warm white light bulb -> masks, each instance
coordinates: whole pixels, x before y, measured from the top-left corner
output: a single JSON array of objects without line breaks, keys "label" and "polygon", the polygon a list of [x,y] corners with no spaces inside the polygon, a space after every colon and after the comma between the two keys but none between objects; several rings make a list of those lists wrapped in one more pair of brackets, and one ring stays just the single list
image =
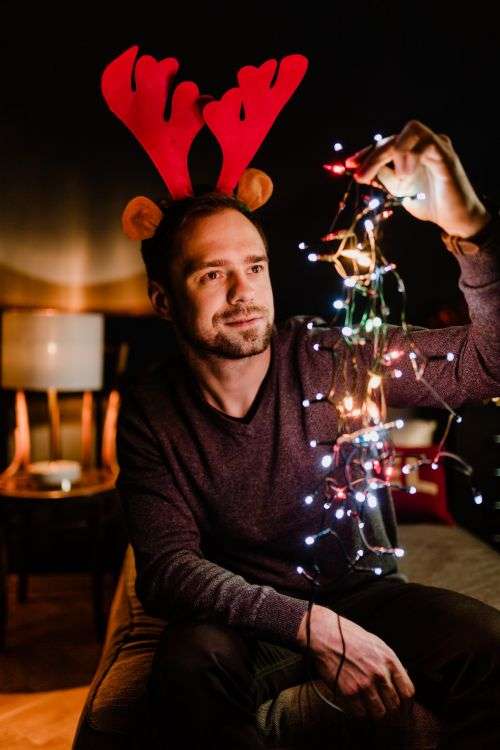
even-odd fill
[{"label": "warm white light bulb", "polygon": [[408,492],[411,494],[416,494],[417,490],[418,489],[414,486],[410,486],[408,489]]},{"label": "warm white light bulb", "polygon": [[302,406],[306,408],[310,406],[310,401],[308,399],[304,399],[302,402]]},{"label": "warm white light bulb", "polygon": [[310,262],[316,262],[318,259],[318,255],[315,253],[309,253],[307,257]]},{"label": "warm white light bulb", "polygon": [[338,142],[336,142],[333,147],[335,152],[341,151],[343,148],[342,144]]},{"label": "warm white light bulb", "polygon": [[474,496],[474,500],[475,504],[479,505],[482,504],[483,500],[483,498],[481,494],[477,494]]},{"label": "warm white light bulb", "polygon": [[300,242],[298,246],[298,247],[300,250],[304,250],[307,249],[307,244],[304,242]]},{"label": "warm white light bulb", "polygon": [[311,495],[309,495],[304,498],[304,501],[307,506],[308,505],[312,504],[313,500],[313,496]]},{"label": "warm white light bulb", "polygon": [[338,310],[343,309],[344,305],[344,304],[343,300],[339,299],[336,299],[333,303],[333,307]]},{"label": "warm white light bulb", "polygon": [[333,459],[331,455],[327,455],[323,457],[321,461],[321,464],[324,468],[328,468],[332,463]]},{"label": "warm white light bulb", "polygon": [[395,556],[399,558],[403,557],[405,553],[404,549],[400,548],[395,548],[394,551]]},{"label": "warm white light bulb", "polygon": [[374,135],[373,139],[377,142],[381,141],[383,137],[382,134],[378,133]]},{"label": "warm white light bulb", "polygon": [[382,568],[380,567],[375,567],[373,570],[373,572],[377,575],[381,575],[382,573]]},{"label": "warm white light bulb", "polygon": [[309,446],[313,448],[317,447],[317,440],[311,440],[309,444],[311,445]]},{"label": "warm white light bulb", "polygon": [[335,515],[337,519],[341,519],[344,517],[345,513],[344,509],[340,508],[338,508],[335,513]]},{"label": "warm white light bulb", "polygon": [[404,425],[404,420],[402,419],[398,419],[395,421],[395,425],[397,429],[402,429]]},{"label": "warm white light bulb", "polygon": [[455,356],[453,352],[448,352],[446,356],[447,360],[451,362],[452,361],[455,359]]},{"label": "warm white light bulb", "polygon": [[315,540],[316,539],[312,536],[308,536],[305,540],[306,545],[310,546],[314,544]]},{"label": "warm white light bulb", "polygon": [[353,329],[349,326],[344,326],[342,329],[342,334],[347,337],[348,337],[352,336],[353,332]]}]

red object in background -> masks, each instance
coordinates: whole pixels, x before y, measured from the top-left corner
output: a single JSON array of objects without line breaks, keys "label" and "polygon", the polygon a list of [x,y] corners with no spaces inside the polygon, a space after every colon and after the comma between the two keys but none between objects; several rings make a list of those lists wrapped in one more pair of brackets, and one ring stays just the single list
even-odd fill
[{"label": "red object in background", "polygon": [[333,164],[325,164],[323,165],[324,169],[337,175],[342,175],[346,172],[346,168],[344,164],[340,163],[337,163]]},{"label": "red object in background", "polygon": [[447,502],[445,471],[443,466],[440,462],[437,469],[432,469],[430,465],[421,466],[407,474],[401,472],[402,466],[406,463],[410,464],[416,461],[419,455],[424,455],[431,460],[436,456],[437,446],[430,446],[422,448],[397,448],[397,454],[402,457],[396,461],[393,474],[390,478],[393,483],[409,487],[413,485],[418,491],[412,494],[399,490],[392,490],[393,498],[398,522],[406,523],[425,522],[454,525],[454,520],[448,509]]}]

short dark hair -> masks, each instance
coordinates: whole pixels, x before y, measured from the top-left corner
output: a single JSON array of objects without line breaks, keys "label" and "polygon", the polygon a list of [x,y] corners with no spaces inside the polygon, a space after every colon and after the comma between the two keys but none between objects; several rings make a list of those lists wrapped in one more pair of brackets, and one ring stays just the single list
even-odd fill
[{"label": "short dark hair", "polygon": [[257,229],[267,251],[268,246],[267,239],[259,221],[246,205],[233,196],[215,192],[206,193],[170,202],[166,201],[158,201],[158,205],[165,214],[151,239],[142,240],[141,251],[148,278],[157,282],[165,289],[170,289],[170,269],[172,261],[180,250],[180,241],[183,231],[197,219],[217,213],[227,209],[236,210],[245,216]]}]

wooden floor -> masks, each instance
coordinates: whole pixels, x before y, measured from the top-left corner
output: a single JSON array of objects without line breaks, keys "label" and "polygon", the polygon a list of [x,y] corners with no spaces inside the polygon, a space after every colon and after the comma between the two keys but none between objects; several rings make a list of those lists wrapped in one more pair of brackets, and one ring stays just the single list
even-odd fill
[{"label": "wooden floor", "polygon": [[[22,604],[17,601],[16,592],[17,578],[9,575],[9,612],[6,650],[0,654],[0,750],[70,750],[75,730],[88,688],[98,662],[101,646],[96,639],[93,624],[89,577],[85,574],[36,575],[30,579],[28,601]],[[107,592],[108,607],[112,592],[110,581]]]},{"label": "wooden floor", "polygon": [[64,690],[34,693],[18,693],[0,695],[0,749],[5,750],[69,750],[88,688],[86,686]]}]

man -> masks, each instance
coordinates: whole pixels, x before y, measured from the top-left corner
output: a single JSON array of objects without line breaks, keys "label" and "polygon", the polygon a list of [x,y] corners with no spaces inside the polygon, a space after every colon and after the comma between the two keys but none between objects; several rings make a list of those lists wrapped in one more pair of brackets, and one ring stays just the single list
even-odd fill
[{"label": "man", "polygon": [[[321,510],[304,509],[302,499],[326,473],[308,444],[312,438],[334,439],[335,419],[327,402],[305,414],[301,400],[331,385],[331,360],[313,348],[314,337],[299,318],[276,332],[265,237],[250,213],[234,199],[211,195],[173,203],[153,238],[143,243],[151,303],[158,315],[172,322],[179,347],[179,357],[145,378],[128,394],[120,418],[118,441],[120,472],[118,486],[126,512],[138,568],[137,591],[146,609],[169,620],[156,655],[150,690],[157,724],[166,747],[176,735],[184,748],[264,748],[255,725],[255,708],[267,689],[269,696],[306,678],[301,654],[306,650],[308,583],[295,572],[306,555],[303,539],[320,520]],[[311,609],[310,642],[318,675],[337,687],[336,700],[349,715],[377,721],[403,710],[414,695],[441,717],[446,728],[442,748],[495,748],[499,746],[500,614],[492,608],[458,594],[401,581],[392,558],[384,558],[382,576],[349,570],[333,539],[318,551],[325,584]],[[438,359],[427,364],[426,378],[452,406],[498,394],[500,382],[499,268],[500,219],[490,216],[473,190],[448,139],[413,121],[399,134],[352,159],[358,182],[370,182],[377,176],[395,184],[419,174],[425,181],[426,201],[404,200],[405,207],[419,218],[437,223],[461,265],[461,287],[468,301],[472,325],[450,329],[414,332],[420,351],[429,356],[455,352],[454,368]],[[436,404],[403,359],[404,379],[391,381],[387,400],[394,406]],[[373,535],[385,546],[396,543],[393,507],[383,503],[373,514]],[[255,663],[268,658],[266,687],[255,684]],[[401,330],[393,333],[395,346],[407,347]],[[322,332],[323,341],[338,341],[339,331]],[[345,659],[339,672],[344,643]]]}]

